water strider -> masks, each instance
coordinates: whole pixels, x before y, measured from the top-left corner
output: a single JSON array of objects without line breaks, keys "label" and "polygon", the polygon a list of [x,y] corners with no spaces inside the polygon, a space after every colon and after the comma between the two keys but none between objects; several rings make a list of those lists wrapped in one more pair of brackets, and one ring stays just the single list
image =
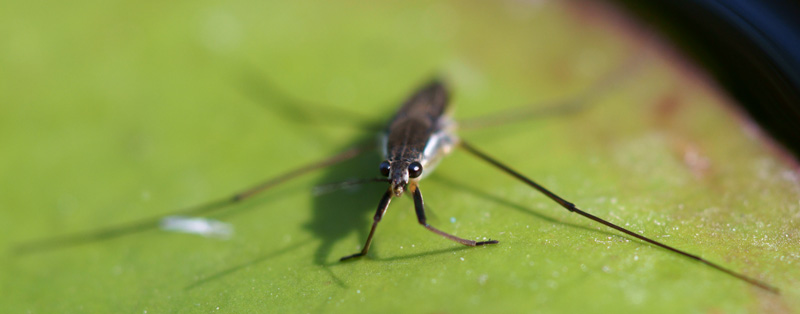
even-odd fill
[{"label": "water strider", "polygon": [[[341,258],[342,261],[364,256],[368,253],[376,229],[392,199],[409,192],[413,198],[418,222],[427,229],[450,240],[469,246],[497,244],[497,240],[475,241],[461,238],[442,231],[427,223],[423,198],[419,181],[430,173],[445,155],[449,154],[456,148],[460,148],[537,190],[567,210],[600,223],[630,236],[697,261],[753,285],[777,294],[778,289],[698,256],[648,238],[581,210],[572,203],[564,199],[456,136],[455,132],[456,124],[447,113],[449,93],[444,84],[438,81],[433,81],[415,92],[402,106],[389,123],[382,135],[380,145],[385,159],[378,166],[383,178],[366,180],[384,182],[390,184],[379,201],[368,237],[361,251]],[[180,215],[198,215],[210,213],[228,205],[242,201],[282,183],[307,173],[352,159],[373,148],[374,143],[353,148],[334,156],[291,171],[227,198],[174,213]],[[127,234],[157,225],[164,216],[160,216],[120,226],[74,236],[29,243],[17,248],[23,252],[83,243]]]},{"label": "water strider", "polygon": [[695,260],[754,285],[772,292],[779,292],[776,288],[723,267],[701,257],[678,249],[638,234],[579,209],[572,203],[564,199],[461,139],[455,135],[455,123],[446,113],[448,102],[448,91],[441,82],[435,81],[418,91],[404,103],[389,124],[382,138],[381,146],[385,160],[379,166],[380,171],[389,183],[389,187],[381,199],[369,234],[363,248],[360,252],[341,258],[342,261],[366,255],[369,249],[376,228],[387,209],[392,198],[401,196],[405,192],[412,193],[418,222],[429,230],[446,238],[468,246],[478,246],[498,243],[497,239],[478,242],[461,238],[439,230],[427,223],[423,199],[419,181],[432,170],[441,159],[456,147],[462,148],[466,151],[537,190],[567,210],[595,221],[646,242]]},{"label": "water strider", "polygon": [[442,231],[427,223],[421,191],[418,184],[425,174],[429,173],[443,157],[451,152],[459,140],[454,133],[455,123],[446,113],[448,102],[448,93],[442,83],[435,81],[422,89],[405,102],[389,124],[381,140],[381,148],[385,160],[380,164],[379,169],[390,185],[380,201],[367,239],[362,250],[358,253],[341,258],[345,260],[366,255],[368,251],[375,231],[393,197],[400,197],[406,192],[413,194],[416,214],[419,223],[429,230],[461,244],[475,246],[499,243],[494,240],[478,242],[461,238]]}]

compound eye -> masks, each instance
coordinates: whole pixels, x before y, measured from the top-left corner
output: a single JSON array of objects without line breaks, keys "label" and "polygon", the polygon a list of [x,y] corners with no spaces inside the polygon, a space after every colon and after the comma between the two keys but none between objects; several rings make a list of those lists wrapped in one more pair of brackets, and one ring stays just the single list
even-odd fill
[{"label": "compound eye", "polygon": [[418,162],[414,162],[409,165],[408,169],[410,178],[415,178],[419,177],[422,173],[423,169],[422,170],[422,165]]},{"label": "compound eye", "polygon": [[390,164],[388,161],[384,161],[380,164],[379,169],[380,167],[380,173],[384,176],[388,177],[390,173]]}]

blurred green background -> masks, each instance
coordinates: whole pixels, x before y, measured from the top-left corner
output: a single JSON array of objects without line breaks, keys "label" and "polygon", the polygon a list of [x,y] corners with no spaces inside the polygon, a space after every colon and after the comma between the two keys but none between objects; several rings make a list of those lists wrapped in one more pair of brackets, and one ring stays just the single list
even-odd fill
[{"label": "blurred green background", "polygon": [[[733,101],[667,45],[611,7],[595,3],[555,1],[336,1],[264,1],[78,2],[11,1],[0,3],[0,102],[0,249],[0,310],[5,313],[104,312],[505,312],[797,312],[800,308],[800,232],[800,186],[797,165],[737,111]],[[501,241],[498,246],[465,249],[418,226],[410,199],[395,200],[380,226],[369,258],[342,264],[337,259],[360,249],[383,186],[371,186],[315,197],[311,189],[320,183],[377,175],[379,157],[374,153],[289,183],[212,216],[235,227],[232,239],[220,240],[150,229],[122,237],[24,254],[11,252],[19,243],[122,224],[223,197],[262,180],[338,152],[375,135],[355,125],[360,121],[385,122],[414,88],[436,74],[451,81],[456,119],[482,116],[527,104],[533,108],[573,99],[610,80],[619,82],[589,96],[581,112],[462,132],[463,137],[590,212],[779,287],[782,295],[770,294],[696,262],[622,236],[564,210],[541,195],[458,150],[423,182],[431,224],[463,237],[487,237]],[[352,111],[351,119],[315,109],[326,107]]]}]

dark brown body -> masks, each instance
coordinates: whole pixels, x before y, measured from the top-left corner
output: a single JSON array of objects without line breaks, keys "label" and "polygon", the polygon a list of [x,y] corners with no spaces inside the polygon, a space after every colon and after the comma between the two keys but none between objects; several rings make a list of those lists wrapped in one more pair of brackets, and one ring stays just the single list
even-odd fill
[{"label": "dark brown body", "polygon": [[408,190],[413,191],[417,180],[412,178],[409,183],[408,167],[411,163],[418,162],[429,172],[440,158],[448,152],[457,139],[452,132],[454,124],[446,115],[449,97],[446,87],[440,82],[434,81],[421,89],[404,103],[389,124],[384,139],[384,156],[391,166],[391,171],[389,177],[395,195],[400,197],[408,185]]}]

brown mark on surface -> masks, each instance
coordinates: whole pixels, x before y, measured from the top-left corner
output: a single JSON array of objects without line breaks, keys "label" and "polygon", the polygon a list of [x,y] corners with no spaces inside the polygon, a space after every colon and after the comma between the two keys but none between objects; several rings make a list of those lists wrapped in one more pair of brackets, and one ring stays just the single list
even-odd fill
[{"label": "brown mark on surface", "polygon": [[686,103],[681,96],[680,88],[671,88],[669,92],[657,98],[651,112],[651,118],[654,126],[664,132],[668,137],[670,145],[670,149],[674,157],[682,162],[695,179],[702,180],[708,177],[711,171],[711,161],[703,152],[700,145],[693,141],[681,131],[681,126],[676,124],[676,119],[680,119],[681,111],[685,108]]},{"label": "brown mark on surface", "polygon": [[653,120],[656,126],[663,128],[668,127],[672,124],[673,120],[684,104],[680,96],[680,92],[674,89],[671,91],[657,99],[653,111]]}]

